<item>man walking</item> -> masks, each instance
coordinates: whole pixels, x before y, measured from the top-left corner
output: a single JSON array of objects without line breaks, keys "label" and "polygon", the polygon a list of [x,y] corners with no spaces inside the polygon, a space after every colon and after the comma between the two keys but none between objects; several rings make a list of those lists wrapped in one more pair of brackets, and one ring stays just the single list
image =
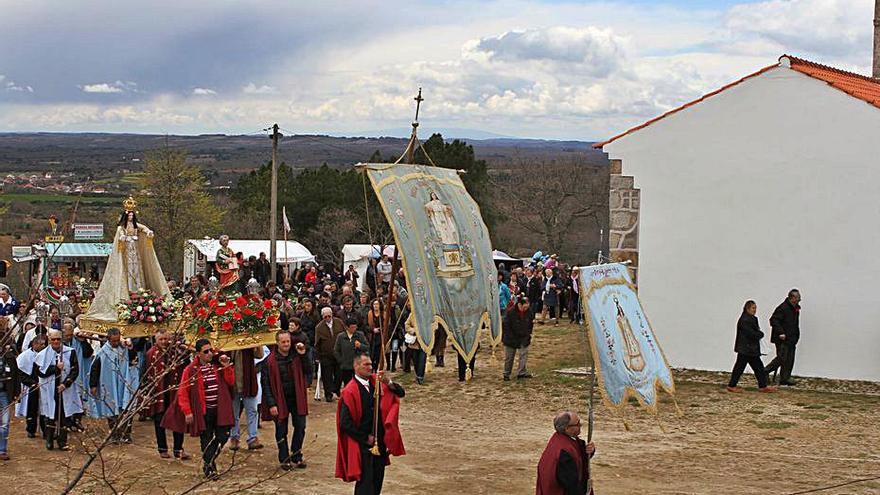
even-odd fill
[{"label": "man walking", "polygon": [[264,357],[262,346],[252,349],[244,349],[231,352],[235,373],[235,384],[232,398],[233,414],[235,418],[235,423],[230,434],[230,450],[239,450],[241,431],[240,418],[242,406],[244,407],[247,424],[247,450],[255,450],[262,449],[263,445],[258,440],[257,433],[259,419],[258,404],[258,384],[255,360],[260,360]]},{"label": "man walking", "polygon": [[35,363],[38,368],[40,395],[40,412],[46,424],[46,448],[51,451],[57,443],[59,450],[69,450],[67,443],[67,432],[74,424],[74,416],[83,413],[81,398],[74,385],[78,375],[78,363],[73,349],[62,344],[62,331],[51,329],[48,332],[49,347],[45,348],[37,355]]},{"label": "man walking", "polygon": [[[307,357],[307,348],[304,343],[298,342],[293,352],[291,333],[283,330],[276,334],[276,348],[267,358],[264,370],[261,375],[262,391],[262,416],[264,420],[274,421],[276,442],[278,449],[278,459],[283,470],[289,470],[294,467],[303,469],[307,466],[303,459],[302,449],[305,433],[308,410],[306,371],[312,366]],[[293,434],[291,443],[288,447],[288,417],[293,425]]]},{"label": "man walking", "polygon": [[534,317],[530,309],[530,302],[527,297],[520,295],[516,300],[515,304],[505,315],[503,321],[502,343],[505,349],[505,357],[503,377],[503,381],[509,381],[515,357],[519,354],[519,364],[516,377],[520,379],[533,377],[527,370],[527,358],[533,329]]},{"label": "man walking", "polygon": [[[171,337],[167,330],[160,328],[155,335],[155,344],[147,353],[146,358],[148,366],[145,377],[145,384],[152,387],[154,399],[147,410],[153,420],[158,452],[161,458],[166,459],[171,457],[168,452],[166,432],[161,423],[163,417],[173,402],[176,387],[180,382],[182,371],[186,364],[178,354],[176,347],[171,345]],[[173,454],[176,459],[187,460],[191,457],[183,450],[184,434],[180,432],[172,432],[173,442]]]},{"label": "man walking", "polygon": [[204,476],[209,479],[216,479],[218,475],[216,460],[229,437],[230,429],[234,424],[232,408],[231,389],[234,385],[234,372],[230,358],[225,355],[220,356],[219,365],[213,364],[214,352],[208,339],[200,339],[195,343],[196,357],[183,373],[175,401],[165,415],[162,422],[163,428],[200,437]]},{"label": "man walking", "polygon": [[355,355],[360,352],[365,352],[369,349],[369,345],[364,334],[358,328],[359,324],[356,319],[352,318],[345,322],[346,326],[346,330],[337,336],[334,348],[334,356],[338,365],[339,373],[337,379],[343,387],[354,377],[353,363]]},{"label": "man walking", "polygon": [[789,291],[787,299],[776,308],[770,318],[771,332],[771,342],[776,345],[776,356],[765,368],[768,375],[780,368],[779,384],[785,386],[793,386],[797,384],[791,377],[795,359],[796,346],[800,338],[799,319],[801,296],[797,288]]},{"label": "man walking", "polygon": [[580,438],[581,422],[577,414],[573,412],[561,412],[554,418],[554,426],[555,432],[551,437],[539,461],[537,475],[536,495],[584,495],[593,492],[589,482],[589,473],[588,460],[595,454],[595,447],[592,441],[588,444]]},{"label": "man walking", "polygon": [[323,307],[321,311],[322,321],[315,326],[315,347],[319,362],[321,379],[326,401],[331,403],[333,394],[339,394],[338,364],[334,354],[336,340],[339,335],[345,332],[345,326],[341,320],[333,316],[333,310],[329,307]]},{"label": "man walking", "polygon": [[[390,455],[398,456],[406,454],[398,423],[401,397],[405,396],[405,391],[399,384],[393,383],[383,371],[373,375],[372,362],[368,354],[358,354],[354,359],[355,376],[342,391],[337,409],[337,448],[336,477],[348,482],[355,481],[354,495],[380,495],[383,483],[386,465],[390,463]],[[381,386],[379,405],[375,403],[375,386]],[[378,415],[378,421],[374,422],[374,415]]]},{"label": "man walking", "polygon": [[137,352],[131,349],[130,341],[123,345],[120,329],[111,327],[107,332],[108,340],[95,355],[89,378],[92,408],[92,416],[98,418],[107,418],[112,443],[131,443],[131,420],[119,424],[119,417],[128,406],[139,386],[139,373],[136,364]]}]

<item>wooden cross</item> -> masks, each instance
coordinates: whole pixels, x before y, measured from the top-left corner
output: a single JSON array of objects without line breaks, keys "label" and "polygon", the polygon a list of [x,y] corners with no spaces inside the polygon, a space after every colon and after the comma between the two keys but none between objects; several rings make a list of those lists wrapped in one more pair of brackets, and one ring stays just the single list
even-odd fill
[{"label": "wooden cross", "polygon": [[415,118],[414,122],[418,122],[418,118],[420,106],[421,102],[425,100],[422,97],[422,89],[420,86],[418,94],[414,99],[417,103]]}]

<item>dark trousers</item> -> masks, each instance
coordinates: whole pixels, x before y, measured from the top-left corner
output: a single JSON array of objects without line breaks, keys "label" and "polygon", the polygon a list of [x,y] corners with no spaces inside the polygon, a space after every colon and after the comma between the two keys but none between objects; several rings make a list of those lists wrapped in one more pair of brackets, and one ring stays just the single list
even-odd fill
[{"label": "dark trousers", "polygon": [[38,426],[44,439],[46,435],[46,429],[45,418],[39,414],[39,395],[32,391],[28,397],[28,401],[26,413],[26,431],[32,435],[36,435]]},{"label": "dark trousers", "polygon": [[[163,413],[158,413],[152,417],[154,424],[155,433],[158,450],[159,453],[168,453],[168,448],[165,428],[160,425],[163,417]],[[176,455],[183,451],[184,433],[172,432],[173,442],[173,451]]]},{"label": "dark trousers", "polygon": [[63,401],[60,394],[55,395],[56,404],[59,409],[58,415],[61,419],[60,428],[56,428],[56,423],[55,418],[43,417],[45,427],[46,447],[51,450],[56,443],[59,448],[66,447],[69,428],[73,425],[73,418],[66,417]]},{"label": "dark trousers", "polygon": [[202,453],[203,461],[206,466],[213,466],[213,465],[223,446],[228,441],[230,432],[231,426],[217,426],[217,409],[207,409],[205,417],[205,429],[200,436],[200,444]]},{"label": "dark trousers", "polygon": [[[466,368],[465,361],[459,353],[456,353],[458,361],[458,377],[459,381],[465,381],[466,377]],[[470,360],[469,366],[473,373],[475,367],[476,355]]]},{"label": "dark trousers", "polygon": [[338,372],[338,377],[341,386],[337,389],[339,390],[343,387],[350,381],[354,378],[354,374],[353,370],[349,369],[350,370],[342,369]]},{"label": "dark trousers", "polygon": [[325,397],[331,397],[335,392],[338,396],[339,391],[338,384],[336,380],[337,370],[336,364],[334,360],[321,358],[321,376],[322,386]]},{"label": "dark trousers", "polygon": [[762,362],[759,356],[748,356],[741,353],[737,353],[737,358],[733,368],[731,378],[728,387],[735,387],[743,373],[747,364],[751,367],[756,377],[759,388],[763,388],[767,386],[767,375]]},{"label": "dark trousers", "polygon": [[354,495],[380,495],[384,479],[386,460],[386,456],[376,456],[371,453],[368,448],[361,446],[361,453],[362,475],[360,480],[355,483]]},{"label": "dark trousers", "polygon": [[302,447],[304,442],[306,425],[306,416],[290,413],[289,420],[293,425],[293,434],[289,448],[287,443],[288,427],[288,420],[281,421],[276,419],[275,424],[275,437],[278,450],[278,455],[279,463],[283,464],[287,462],[299,463],[303,460]]},{"label": "dark trousers", "polygon": [[423,379],[425,374],[427,355],[421,348],[417,349],[408,348],[404,351],[404,358],[403,371],[406,373],[410,372],[411,368],[414,368],[416,377]]},{"label": "dark trousers", "polygon": [[114,440],[131,439],[131,432],[132,424],[130,420],[124,423],[119,423],[118,416],[107,417],[108,428],[111,432],[116,428],[115,432],[111,434],[111,439]]},{"label": "dark trousers", "polygon": [[780,368],[779,383],[789,382],[794,365],[796,346],[783,342],[776,344],[776,356],[765,368],[768,374]]}]

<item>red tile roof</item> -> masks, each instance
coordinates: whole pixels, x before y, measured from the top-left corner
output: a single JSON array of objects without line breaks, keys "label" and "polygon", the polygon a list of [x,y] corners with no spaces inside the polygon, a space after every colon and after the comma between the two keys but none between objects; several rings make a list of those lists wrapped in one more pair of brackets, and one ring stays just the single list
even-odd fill
[{"label": "red tile roof", "polygon": [[699,98],[667,112],[640,125],[632,128],[603,142],[594,143],[592,148],[600,148],[622,137],[646,127],[666,117],[703,101],[747,80],[760,75],[772,69],[789,64],[791,69],[812,77],[826,82],[833,87],[874,106],[880,108],[880,80],[786,55],[780,56],[780,63],[769,66],[722,87]]},{"label": "red tile roof", "polygon": [[826,82],[833,87],[874,106],[880,108],[880,80],[866,76],[838,69],[790,56],[784,55],[780,60],[787,58],[790,62],[791,69]]}]

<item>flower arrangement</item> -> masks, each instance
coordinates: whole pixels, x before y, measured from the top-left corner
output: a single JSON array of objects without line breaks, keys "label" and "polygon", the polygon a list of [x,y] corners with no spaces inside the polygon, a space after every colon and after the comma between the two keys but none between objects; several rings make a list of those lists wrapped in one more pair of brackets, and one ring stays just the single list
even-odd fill
[{"label": "flower arrangement", "polygon": [[192,316],[192,321],[189,326],[189,332],[202,335],[214,332],[221,334],[249,334],[260,333],[277,328],[279,321],[279,309],[272,300],[263,300],[259,295],[249,294],[222,294],[210,295],[206,293],[200,299],[189,306]]},{"label": "flower arrangement", "polygon": [[176,310],[175,303],[170,297],[166,299],[154,292],[143,289],[130,293],[128,301],[123,301],[117,305],[117,311],[119,316],[119,320],[129,323],[161,323],[170,319],[175,315]]}]

